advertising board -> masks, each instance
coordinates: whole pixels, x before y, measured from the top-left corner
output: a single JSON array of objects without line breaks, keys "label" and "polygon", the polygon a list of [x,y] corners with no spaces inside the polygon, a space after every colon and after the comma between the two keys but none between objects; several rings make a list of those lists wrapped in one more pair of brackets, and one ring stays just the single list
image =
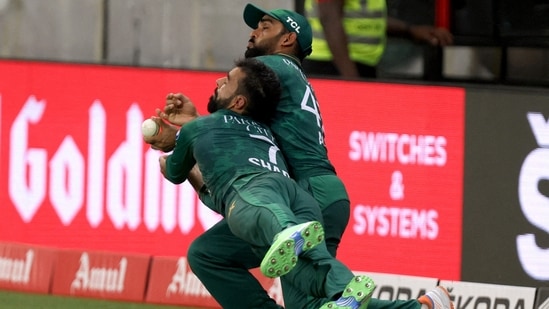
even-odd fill
[{"label": "advertising board", "polygon": [[549,101],[549,92],[520,89],[503,89],[496,91],[485,89],[469,89],[467,93],[466,134],[467,145],[465,155],[463,261],[462,280],[468,281],[530,286],[549,286]]},{"label": "advertising board", "polygon": [[459,88],[438,87],[324,80],[312,80],[323,114],[329,155],[346,185],[351,199],[351,217],[338,255],[354,269],[386,273],[458,279],[460,275],[461,251],[462,181],[464,135],[464,90]]},{"label": "advertising board", "polygon": [[[158,153],[143,143],[140,130],[141,121],[154,114],[154,108],[163,106],[167,92],[183,92],[193,100],[204,115],[205,105],[215,86],[215,80],[226,73],[7,61],[0,61],[1,156],[0,171],[0,213],[7,224],[0,225],[0,240],[74,249],[141,253],[156,256],[185,256],[190,241],[221,218],[200,203],[189,184],[175,186],[162,179],[158,166]],[[353,269],[458,280],[461,272],[462,180],[464,141],[464,90],[460,88],[335,81],[314,79],[312,83],[323,113],[329,156],[346,185],[351,199],[351,217],[338,257]]]}]

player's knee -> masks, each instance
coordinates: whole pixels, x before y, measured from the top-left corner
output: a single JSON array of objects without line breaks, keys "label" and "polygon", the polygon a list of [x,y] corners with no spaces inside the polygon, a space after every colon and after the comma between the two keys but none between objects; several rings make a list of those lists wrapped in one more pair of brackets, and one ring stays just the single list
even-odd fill
[{"label": "player's knee", "polygon": [[206,243],[199,237],[194,240],[190,245],[187,252],[187,259],[190,267],[193,271],[204,262],[207,258],[209,248]]}]

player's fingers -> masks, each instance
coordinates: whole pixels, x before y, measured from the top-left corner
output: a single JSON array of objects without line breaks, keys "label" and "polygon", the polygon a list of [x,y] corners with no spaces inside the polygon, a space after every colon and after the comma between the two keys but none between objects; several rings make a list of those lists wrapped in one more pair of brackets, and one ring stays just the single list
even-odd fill
[{"label": "player's fingers", "polygon": [[166,99],[165,109],[169,107],[169,108],[173,108],[174,106],[175,105],[179,103],[177,103],[180,99],[175,95],[171,97]]},{"label": "player's fingers", "polygon": [[162,118],[162,115],[163,111],[161,109],[157,108],[156,107],[155,112],[156,116]]},{"label": "player's fingers", "polygon": [[179,97],[173,101],[173,107],[174,109],[179,108],[181,108],[186,102],[185,98]]},{"label": "player's fingers", "polygon": [[178,99],[174,97],[170,98],[166,100],[166,104],[165,105],[167,106],[171,104],[174,104]]},{"label": "player's fingers", "polygon": [[174,99],[178,100],[182,100],[186,97],[181,93],[177,93],[174,95]]},{"label": "player's fingers", "polygon": [[150,119],[154,121],[158,124],[162,121],[161,120],[159,116],[151,116]]},{"label": "player's fingers", "polygon": [[150,147],[153,148],[155,141],[155,140],[154,136],[150,137],[144,136],[143,137],[144,142],[152,146]]},{"label": "player's fingers", "polygon": [[187,96],[182,93],[178,93],[177,96],[178,99],[183,103],[191,103],[191,101]]},{"label": "player's fingers", "polygon": [[164,113],[169,114],[173,112],[175,108],[175,104],[173,102],[168,104],[164,107],[164,110],[163,108]]}]

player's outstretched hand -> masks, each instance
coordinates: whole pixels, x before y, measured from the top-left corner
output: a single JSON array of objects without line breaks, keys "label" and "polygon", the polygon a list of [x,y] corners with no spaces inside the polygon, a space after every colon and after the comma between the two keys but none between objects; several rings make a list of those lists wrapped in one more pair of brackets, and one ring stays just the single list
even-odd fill
[{"label": "player's outstretched hand", "polygon": [[142,137],[146,143],[151,145],[151,148],[165,152],[171,151],[175,147],[176,137],[179,127],[165,122],[159,117],[151,117],[160,127],[159,131],[156,135],[148,137]]},{"label": "player's outstretched hand", "polygon": [[158,111],[157,109],[157,114],[162,118],[171,123],[178,126],[182,126],[192,120],[198,117],[199,115],[194,104],[192,102],[188,97],[181,93],[169,93],[166,98],[166,104],[163,111]]}]

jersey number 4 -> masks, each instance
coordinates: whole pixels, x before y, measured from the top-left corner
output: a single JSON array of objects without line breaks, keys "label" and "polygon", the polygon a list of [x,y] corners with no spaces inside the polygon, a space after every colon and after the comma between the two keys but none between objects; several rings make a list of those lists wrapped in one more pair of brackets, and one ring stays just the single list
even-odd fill
[{"label": "jersey number 4", "polygon": [[319,144],[323,145],[325,144],[324,137],[324,129],[322,119],[320,115],[318,103],[310,86],[307,84],[305,93],[301,102],[301,109],[307,111],[315,115],[319,131],[318,132],[318,140]]}]

